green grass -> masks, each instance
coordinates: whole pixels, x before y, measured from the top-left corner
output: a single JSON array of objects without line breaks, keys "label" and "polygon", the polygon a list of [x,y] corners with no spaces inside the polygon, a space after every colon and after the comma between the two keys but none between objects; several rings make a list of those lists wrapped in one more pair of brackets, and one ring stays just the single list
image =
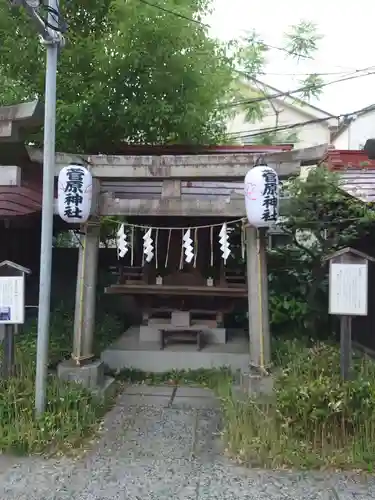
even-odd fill
[{"label": "green grass", "polygon": [[[47,382],[47,400],[46,411],[40,418],[36,418],[34,410],[36,354],[36,320],[27,322],[16,340],[16,376],[6,380],[0,380],[0,452],[8,452],[20,454],[60,452],[67,452],[80,447],[98,430],[103,417],[111,402],[99,399],[76,383],[63,382],[54,375],[49,375]],[[72,345],[73,317],[72,311],[66,311],[62,305],[51,313],[51,321],[49,359],[52,366],[70,355]],[[119,334],[121,327],[114,317],[101,314],[96,323],[96,338],[98,342],[95,347],[97,352]]]},{"label": "green grass", "polygon": [[39,418],[35,417],[34,411],[35,371],[33,366],[27,362],[22,362],[22,371],[19,376],[0,383],[0,417],[1,421],[0,432],[0,451],[21,454],[66,451],[80,446],[86,437],[96,431],[106,408],[105,403],[94,399],[92,395],[76,384],[63,383],[51,374],[48,378],[47,393],[47,405],[45,413]]}]

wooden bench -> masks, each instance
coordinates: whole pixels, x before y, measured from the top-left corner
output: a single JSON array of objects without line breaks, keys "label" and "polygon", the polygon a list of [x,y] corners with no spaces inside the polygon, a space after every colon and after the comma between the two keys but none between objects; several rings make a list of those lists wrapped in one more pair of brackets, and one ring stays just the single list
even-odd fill
[{"label": "wooden bench", "polygon": [[189,343],[196,343],[198,352],[201,351],[204,345],[204,333],[202,330],[184,329],[175,328],[173,329],[163,329],[160,331],[161,335],[161,350],[164,350],[169,340],[173,340],[174,342]]}]

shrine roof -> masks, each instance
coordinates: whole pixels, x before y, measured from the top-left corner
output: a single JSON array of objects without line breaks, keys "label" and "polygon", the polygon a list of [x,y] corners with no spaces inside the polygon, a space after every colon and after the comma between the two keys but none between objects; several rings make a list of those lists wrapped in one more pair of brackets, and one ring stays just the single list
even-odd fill
[{"label": "shrine roof", "polygon": [[196,155],[219,154],[226,154],[231,153],[235,154],[258,153],[289,151],[293,149],[293,146],[289,144],[269,145],[183,145],[185,144],[177,145],[131,145],[123,144],[117,148],[115,152],[113,151],[107,154],[114,155],[132,155],[136,156],[149,155]]},{"label": "shrine roof", "polygon": [[371,203],[375,202],[375,160],[369,160],[368,155],[362,150],[330,150],[326,156],[325,161],[329,169],[340,174],[340,187],[351,195],[367,203]]},{"label": "shrine roof", "polygon": [[375,168],[375,160],[369,160],[368,155],[362,150],[339,150],[333,149],[328,151],[326,158],[326,161],[330,169],[335,170],[340,170],[349,168],[364,169],[370,169]]}]

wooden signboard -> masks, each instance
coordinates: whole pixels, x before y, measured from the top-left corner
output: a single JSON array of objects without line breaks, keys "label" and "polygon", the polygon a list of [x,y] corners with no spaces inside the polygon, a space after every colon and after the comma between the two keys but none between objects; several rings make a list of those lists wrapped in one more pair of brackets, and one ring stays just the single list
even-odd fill
[{"label": "wooden signboard", "polygon": [[340,363],[341,371],[341,375],[344,380],[348,380],[350,371],[352,347],[352,317],[359,316],[366,316],[368,313],[368,273],[369,263],[375,260],[368,255],[351,248],[345,248],[337,252],[327,258],[330,266],[329,273],[329,313],[340,317],[340,346],[341,358]]},{"label": "wooden signboard", "polygon": [[4,353],[2,363],[2,376],[6,378],[12,375],[14,371],[14,338],[15,330],[19,324],[23,324],[25,319],[25,276],[31,273],[30,270],[11,261],[4,261],[0,263],[0,335],[3,340],[3,349]]},{"label": "wooden signboard", "polygon": [[368,263],[366,260],[362,263],[347,262],[339,263],[330,262],[329,285],[329,313],[335,315],[344,316],[342,315],[353,316],[366,316],[368,311]]},{"label": "wooden signboard", "polygon": [[25,295],[24,276],[8,276],[6,277],[0,276],[0,324],[24,324],[25,301],[24,299]]}]

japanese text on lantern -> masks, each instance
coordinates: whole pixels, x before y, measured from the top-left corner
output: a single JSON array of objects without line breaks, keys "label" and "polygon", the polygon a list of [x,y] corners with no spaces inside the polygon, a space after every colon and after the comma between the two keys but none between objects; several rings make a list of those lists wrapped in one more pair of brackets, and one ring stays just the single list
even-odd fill
[{"label": "japanese text on lantern", "polygon": [[64,190],[65,194],[64,201],[64,215],[69,218],[75,218],[82,219],[82,211],[81,206],[83,202],[83,192],[84,170],[79,167],[69,167],[67,171],[67,180],[66,185]]},{"label": "japanese text on lantern", "polygon": [[278,182],[276,173],[270,169],[269,170],[265,170],[262,174],[264,180],[263,201],[263,210],[262,219],[265,221],[277,221],[277,207],[278,201],[277,197],[278,193]]}]

